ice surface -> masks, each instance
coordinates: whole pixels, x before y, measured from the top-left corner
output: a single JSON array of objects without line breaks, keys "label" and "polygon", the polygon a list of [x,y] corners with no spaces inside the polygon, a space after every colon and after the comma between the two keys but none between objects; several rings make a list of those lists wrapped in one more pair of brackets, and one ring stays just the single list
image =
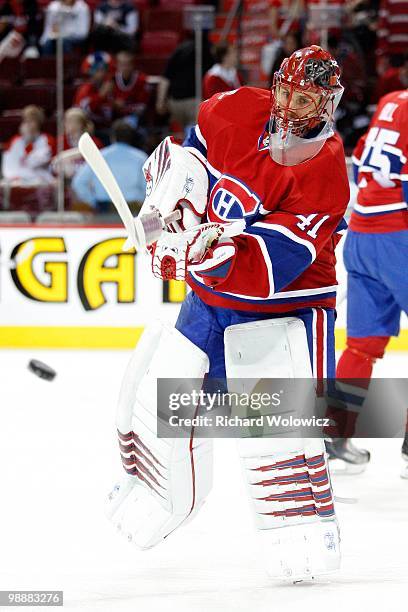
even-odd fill
[{"label": "ice surface", "polygon": [[[0,590],[19,589],[64,589],[66,609],[90,611],[232,611],[253,612],[327,610],[331,612],[397,610],[406,605],[408,589],[408,481],[399,479],[401,440],[366,441],[366,445],[372,452],[372,461],[366,473],[355,477],[337,477],[334,484],[337,494],[358,499],[356,504],[338,506],[343,542],[343,569],[337,574],[313,584],[283,585],[269,581],[257,556],[252,521],[240,473],[233,440],[216,440],[214,490],[198,517],[155,549],[141,553],[117,535],[103,513],[104,498],[121,469],[117,451],[114,422],[115,406],[121,379],[130,354],[126,352],[34,351],[0,351]],[[389,354],[375,369],[378,376],[407,376],[407,354]],[[51,383],[35,377],[26,367],[30,358],[40,358],[58,371],[57,378]]]}]

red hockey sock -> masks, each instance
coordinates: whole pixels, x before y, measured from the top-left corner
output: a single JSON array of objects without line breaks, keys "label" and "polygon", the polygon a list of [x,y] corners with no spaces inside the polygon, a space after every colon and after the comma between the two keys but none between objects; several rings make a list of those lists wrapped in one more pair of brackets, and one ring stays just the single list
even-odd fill
[{"label": "red hockey sock", "polygon": [[[348,337],[347,342],[347,347],[341,356],[337,366],[336,375],[337,380],[341,380],[354,387],[357,387],[362,390],[358,395],[364,395],[369,386],[373,368],[376,359],[384,357],[384,352],[390,338],[379,336],[369,336],[371,337],[359,338]],[[349,438],[353,436],[355,429],[355,425],[359,412],[351,409],[351,405],[348,403],[348,409],[340,408],[330,404],[327,411],[327,416],[335,422],[335,426],[330,427],[330,432],[326,432],[333,437]]]},{"label": "red hockey sock", "polygon": [[[370,378],[371,378],[373,366],[376,359],[384,357],[384,352],[390,338],[381,336],[371,336],[363,338],[357,338],[347,337],[347,347],[341,356],[337,366],[336,374],[336,378],[345,379],[368,379],[363,388],[368,388]],[[363,387],[363,384],[358,385]]]}]

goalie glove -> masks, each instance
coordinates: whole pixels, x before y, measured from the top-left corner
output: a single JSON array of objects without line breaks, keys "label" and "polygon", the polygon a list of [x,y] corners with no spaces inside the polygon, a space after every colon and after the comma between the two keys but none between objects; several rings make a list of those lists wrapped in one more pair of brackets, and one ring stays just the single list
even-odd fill
[{"label": "goalie glove", "polygon": [[200,223],[205,213],[207,204],[209,184],[206,168],[196,157],[185,148],[175,143],[171,137],[166,137],[146,161],[143,167],[146,183],[146,198],[138,217],[149,213],[154,207],[164,219],[176,210],[180,211],[180,219],[169,228],[178,232],[185,230],[192,229]]},{"label": "goalie glove", "polygon": [[152,267],[153,275],[164,280],[185,280],[189,269],[194,269],[203,265],[205,261],[212,258],[214,254],[214,250],[218,245],[219,240],[224,232],[223,226],[217,223],[207,223],[195,227],[180,233],[163,232],[162,236],[149,249],[152,255]]}]

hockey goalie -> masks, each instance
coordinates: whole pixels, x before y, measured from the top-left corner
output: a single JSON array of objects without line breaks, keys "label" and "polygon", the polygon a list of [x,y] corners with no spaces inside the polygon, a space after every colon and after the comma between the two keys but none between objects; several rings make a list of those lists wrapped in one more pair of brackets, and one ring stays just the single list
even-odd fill
[{"label": "hockey goalie", "polygon": [[[233,379],[237,377],[273,378],[278,375],[319,379],[335,376],[334,330],[336,294],[335,247],[346,225],[343,218],[350,197],[343,146],[333,127],[333,116],[343,91],[338,64],[329,53],[316,45],[293,52],[276,73],[271,91],[248,87],[217,95],[201,104],[197,121],[182,147],[167,137],[145,163],[147,194],[140,216],[159,211],[161,219],[173,219],[150,243],[151,269],[155,278],[186,280],[191,290],[182,306],[175,328],[158,324],[146,328],[127,370],[120,395],[117,423],[124,478],[110,493],[108,514],[118,530],[142,550],[158,544],[195,515],[211,490],[212,454],[211,440],[190,438],[180,439],[156,437],[155,385],[158,377]],[[336,570],[340,563],[339,535],[323,440],[289,438],[244,438],[238,441],[244,479],[270,576],[296,581],[307,579]]]}]

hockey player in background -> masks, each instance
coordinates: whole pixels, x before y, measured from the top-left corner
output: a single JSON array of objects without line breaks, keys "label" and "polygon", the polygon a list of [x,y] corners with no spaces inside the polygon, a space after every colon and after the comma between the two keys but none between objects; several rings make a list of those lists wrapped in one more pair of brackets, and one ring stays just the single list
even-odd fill
[{"label": "hockey player in background", "polygon": [[[164,326],[145,331],[128,368],[122,388],[117,421],[122,459],[127,476],[111,493],[109,515],[118,528],[140,548],[153,547],[198,511],[211,487],[211,440],[195,440],[192,431],[189,440],[159,439],[152,431],[155,406],[148,403],[155,393],[154,376],[199,378],[206,375],[223,379],[237,377],[237,354],[247,365],[245,377],[335,377],[334,337],[336,282],[334,249],[345,226],[343,218],[349,199],[349,188],[342,142],[333,129],[333,115],[343,92],[337,62],[321,47],[312,46],[293,53],[276,72],[271,92],[248,87],[216,95],[201,105],[196,125],[181,148],[167,137],[146,162],[147,197],[144,207],[157,206],[164,217],[178,208],[183,218],[172,227],[178,232],[164,231],[151,249],[153,275],[161,279],[186,280],[191,290],[182,306],[175,329]],[[245,478],[271,576],[300,580],[337,569],[340,561],[339,538],[323,440],[249,439],[238,440]],[[234,237],[228,233],[232,222],[241,222],[241,232]]]},{"label": "hockey player in background", "polygon": [[[399,335],[401,312],[408,312],[408,214],[407,210],[408,192],[408,89],[393,92],[381,98],[366,134],[361,137],[353,153],[353,162],[355,181],[358,187],[358,196],[349,224],[349,229],[344,247],[344,262],[348,273],[347,290],[347,347],[339,361],[336,374],[339,379],[363,379],[360,384],[368,388],[375,361],[383,357],[390,337]],[[357,450],[346,437],[353,434],[358,411],[349,406],[350,410],[338,419],[344,438],[333,442],[330,449],[332,456],[338,456],[351,465],[365,465],[369,460],[369,452]],[[408,462],[408,437],[403,444],[403,456]],[[402,474],[408,478],[408,469],[405,465]]]}]

